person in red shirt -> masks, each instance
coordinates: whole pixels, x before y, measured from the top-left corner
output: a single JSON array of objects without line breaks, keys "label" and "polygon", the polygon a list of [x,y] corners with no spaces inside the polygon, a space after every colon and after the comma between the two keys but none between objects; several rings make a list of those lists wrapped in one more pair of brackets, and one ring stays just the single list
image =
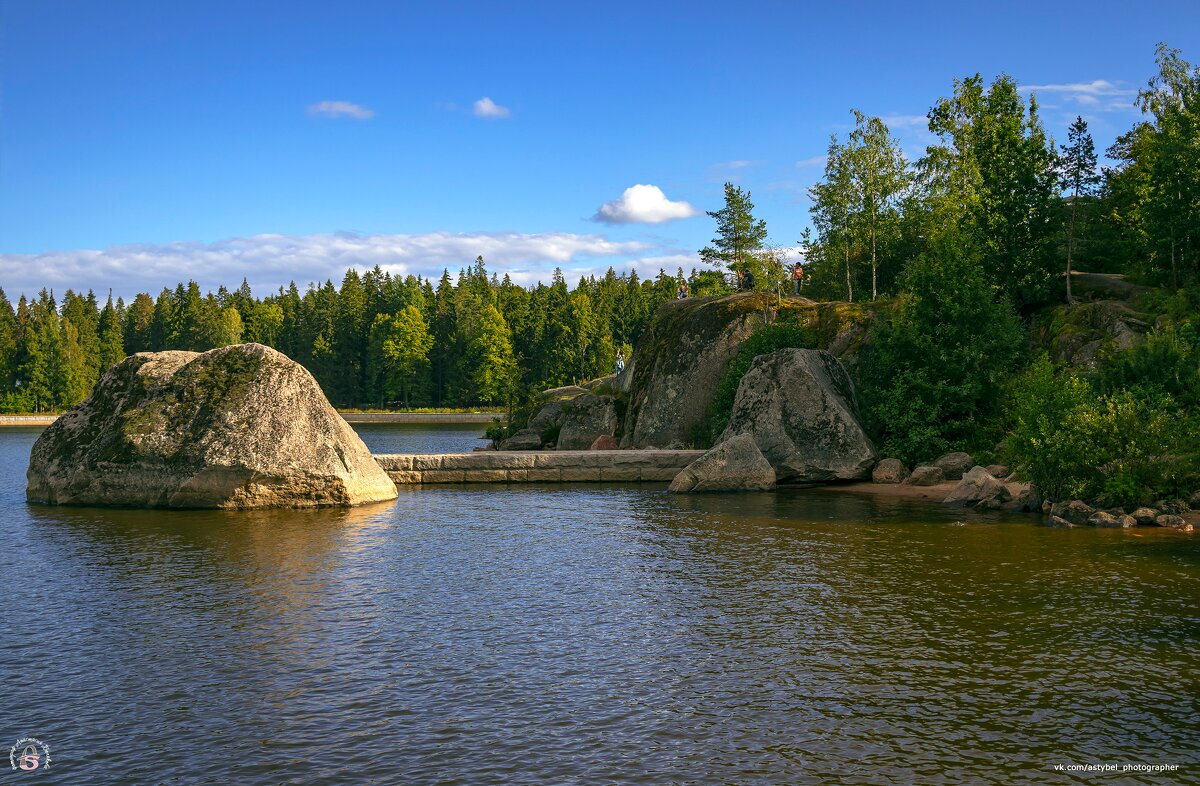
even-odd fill
[{"label": "person in red shirt", "polygon": [[804,274],[804,271],[802,263],[796,262],[793,269],[794,291],[796,295],[799,295]]}]

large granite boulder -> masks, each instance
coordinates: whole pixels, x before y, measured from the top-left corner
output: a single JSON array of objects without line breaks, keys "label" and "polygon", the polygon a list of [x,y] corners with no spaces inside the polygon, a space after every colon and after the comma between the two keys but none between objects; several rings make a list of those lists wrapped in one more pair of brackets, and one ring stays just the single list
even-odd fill
[{"label": "large granite boulder", "polygon": [[878,453],[859,421],[855,392],[849,376],[839,361],[823,350],[784,349],[756,358],[740,382],[722,442],[740,434],[750,434],[775,470],[778,482],[816,482],[866,479],[878,460]]},{"label": "large granite boulder", "polygon": [[984,509],[998,509],[1011,500],[1011,494],[1005,485],[982,466],[976,466],[965,474],[957,485],[943,501],[946,505]]},{"label": "large granite boulder", "polygon": [[761,452],[752,436],[743,433],[719,444],[702,455],[680,472],[671,483],[669,490],[676,493],[695,492],[713,492],[759,490],[769,490],[776,486],[776,477],[774,469]]},{"label": "large granite boulder", "polygon": [[628,401],[622,433],[622,448],[662,448],[675,443],[686,444],[694,440],[693,430],[705,423],[712,402],[729,364],[755,328],[775,320],[781,309],[813,311],[813,303],[801,298],[787,298],[780,301],[766,293],[739,293],[716,298],[691,298],[669,301],[660,306],[638,343],[630,364],[617,380],[621,389],[628,391]]},{"label": "large granite boulder", "polygon": [[613,396],[595,395],[588,393],[574,398],[565,406],[556,447],[560,450],[587,450],[599,436],[614,434],[618,425]]},{"label": "large granite boulder", "polygon": [[270,347],[246,343],[199,353],[173,351],[133,355],[106,372],[88,399],[45,430],[32,449],[28,473],[27,499],[55,504],[188,508],[251,508],[350,505],[396,498],[396,488],[354,431],[329,404],[316,381],[304,368]]}]

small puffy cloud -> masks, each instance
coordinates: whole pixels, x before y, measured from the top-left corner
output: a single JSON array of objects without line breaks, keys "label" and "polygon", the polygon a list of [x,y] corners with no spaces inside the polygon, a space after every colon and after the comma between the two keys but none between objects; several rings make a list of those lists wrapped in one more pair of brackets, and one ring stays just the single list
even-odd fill
[{"label": "small puffy cloud", "polygon": [[611,224],[648,223],[655,224],[699,215],[699,211],[686,201],[670,201],[664,194],[661,189],[653,185],[636,184],[626,189],[619,198],[605,203],[598,208],[593,220]]},{"label": "small puffy cloud", "polygon": [[491,232],[363,235],[341,232],[300,236],[270,234],[228,239],[212,243],[186,242],[113,246],[103,250],[71,250],[26,254],[0,253],[0,280],[13,301],[21,292],[31,296],[45,286],[60,293],[67,288],[105,292],[110,288],[127,299],[141,290],[156,294],[164,287],[194,278],[205,290],[237,286],[244,276],[257,294],[265,295],[294,280],[301,286],[330,279],[338,283],[348,267],[364,270],[377,265],[396,276],[411,274],[437,278],[444,267],[454,271],[482,255],[494,271],[511,273],[519,283],[547,280],[553,267],[602,272],[610,264],[623,268],[631,257],[655,252],[652,243],[615,241],[597,234],[551,233],[530,234]]},{"label": "small puffy cloud", "polygon": [[366,120],[371,118],[375,115],[374,111],[366,107],[351,102],[326,100],[308,106],[308,114],[314,117],[337,118],[348,118],[358,120]]},{"label": "small puffy cloud", "polygon": [[511,114],[510,109],[495,103],[490,97],[484,96],[473,103],[473,114],[477,117],[492,119],[508,118]]}]

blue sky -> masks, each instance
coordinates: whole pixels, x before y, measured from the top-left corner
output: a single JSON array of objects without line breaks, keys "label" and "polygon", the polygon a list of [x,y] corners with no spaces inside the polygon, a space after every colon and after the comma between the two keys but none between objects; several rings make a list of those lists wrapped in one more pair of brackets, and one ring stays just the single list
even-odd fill
[{"label": "blue sky", "polygon": [[702,211],[720,208],[722,183],[728,178],[749,189],[775,244],[792,247],[808,222],[806,189],[819,177],[828,136],[846,131],[851,107],[885,117],[913,155],[929,141],[922,115],[959,75],[1009,73],[1025,86],[1037,86],[1048,129],[1059,139],[1076,112],[1088,118],[1101,150],[1136,120],[1132,94],[1152,75],[1154,45],[1164,39],[1200,62],[1200,11],[1195,3],[855,3],[809,7],[796,3],[274,3],[0,0],[0,285],[12,296],[48,285],[133,293],[195,277],[205,288],[248,278],[257,291],[339,275],[349,265],[382,265],[398,273],[455,270],[482,252],[492,268],[530,282],[559,264],[571,275],[635,264],[642,273],[691,265],[714,228]]}]

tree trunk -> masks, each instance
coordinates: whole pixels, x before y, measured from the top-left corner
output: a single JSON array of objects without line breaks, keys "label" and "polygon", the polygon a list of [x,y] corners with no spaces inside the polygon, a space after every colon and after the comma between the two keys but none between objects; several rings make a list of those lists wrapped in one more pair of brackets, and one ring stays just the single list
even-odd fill
[{"label": "tree trunk", "polygon": [[848,302],[853,302],[853,293],[850,266],[850,255],[849,244],[846,244],[845,249],[845,267],[848,298]]},{"label": "tree trunk", "polygon": [[1176,242],[1174,229],[1172,229],[1171,236],[1171,278],[1173,291],[1178,291],[1178,285],[1176,261]]},{"label": "tree trunk", "polygon": [[1066,275],[1066,300],[1068,304],[1073,302],[1071,283],[1072,266],[1073,244],[1075,227],[1078,191],[1072,199],[1067,244]]},{"label": "tree trunk", "polygon": [[872,302],[877,298],[877,275],[876,236],[875,215],[874,208],[872,208],[871,227],[872,259]]}]

